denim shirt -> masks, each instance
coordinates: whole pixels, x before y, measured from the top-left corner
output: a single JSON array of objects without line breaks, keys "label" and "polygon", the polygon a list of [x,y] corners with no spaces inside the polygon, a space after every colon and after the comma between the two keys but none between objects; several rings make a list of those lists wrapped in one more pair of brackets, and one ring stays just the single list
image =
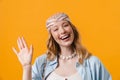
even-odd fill
[{"label": "denim shirt", "polygon": [[[76,69],[82,78],[82,80],[112,80],[111,76],[107,70],[106,70],[104,66],[99,59],[95,56],[91,56],[91,57],[85,60],[84,60],[83,64],[80,64],[78,61],[76,64]],[[55,60],[51,61],[46,61],[46,59],[47,55],[45,54],[43,55],[38,57],[35,61],[35,62],[32,67],[32,80],[43,80],[42,77],[44,71],[44,78],[46,79],[49,74],[56,69],[56,68],[58,64],[57,58],[56,56]],[[45,69],[44,68],[44,64],[46,64]]]}]

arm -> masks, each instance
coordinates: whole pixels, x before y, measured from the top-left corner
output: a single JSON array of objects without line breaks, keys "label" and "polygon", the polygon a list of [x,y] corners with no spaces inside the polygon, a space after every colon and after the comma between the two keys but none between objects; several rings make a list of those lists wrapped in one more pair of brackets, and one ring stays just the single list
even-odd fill
[{"label": "arm", "polygon": [[26,65],[28,66],[23,67],[23,80],[32,80],[32,76],[31,69],[32,71],[31,65]]},{"label": "arm", "polygon": [[31,44],[30,48],[28,48],[27,44],[23,38],[24,37],[20,38],[20,36],[17,41],[18,47],[19,49],[19,53],[14,47],[12,48],[14,52],[17,56],[22,66],[23,70],[23,80],[32,80],[32,74],[31,71],[32,70],[31,66],[32,68],[31,64],[33,52],[33,48]]}]

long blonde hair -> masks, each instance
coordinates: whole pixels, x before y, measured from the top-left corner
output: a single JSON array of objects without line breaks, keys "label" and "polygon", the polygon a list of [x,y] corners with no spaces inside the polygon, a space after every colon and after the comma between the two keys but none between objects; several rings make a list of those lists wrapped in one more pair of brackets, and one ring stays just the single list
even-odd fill
[{"label": "long blonde hair", "polygon": [[[86,59],[91,56],[91,52],[90,54],[85,47],[83,47],[82,43],[81,45],[81,40],[79,38],[79,34],[76,28],[72,23],[68,21],[71,26],[72,30],[73,30],[74,38],[72,45],[71,43],[72,49],[74,49],[79,57],[79,62],[82,63],[83,63],[84,59]],[[58,43],[56,42],[51,34],[52,33],[50,33],[47,44],[47,50],[48,48],[47,55],[47,59],[49,60],[53,60],[57,55],[58,57],[58,53],[60,52],[60,47]]]}]

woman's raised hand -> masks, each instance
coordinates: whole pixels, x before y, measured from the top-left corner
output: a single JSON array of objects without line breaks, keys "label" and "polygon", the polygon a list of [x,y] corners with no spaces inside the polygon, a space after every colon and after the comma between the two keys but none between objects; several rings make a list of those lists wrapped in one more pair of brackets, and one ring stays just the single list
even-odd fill
[{"label": "woman's raised hand", "polygon": [[32,44],[29,49],[29,47],[28,47],[26,42],[23,37],[21,39],[20,36],[17,40],[17,44],[18,44],[19,51],[17,51],[14,47],[12,48],[14,52],[17,56],[19,60],[22,65],[22,67],[28,66],[29,65],[30,66],[32,61],[33,49]]}]

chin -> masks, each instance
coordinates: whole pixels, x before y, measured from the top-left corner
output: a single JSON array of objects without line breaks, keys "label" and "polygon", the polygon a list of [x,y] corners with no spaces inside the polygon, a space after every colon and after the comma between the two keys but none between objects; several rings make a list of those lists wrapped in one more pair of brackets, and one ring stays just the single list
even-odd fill
[{"label": "chin", "polygon": [[65,42],[67,43],[60,44],[60,46],[65,47],[70,47],[72,44],[72,42]]}]

